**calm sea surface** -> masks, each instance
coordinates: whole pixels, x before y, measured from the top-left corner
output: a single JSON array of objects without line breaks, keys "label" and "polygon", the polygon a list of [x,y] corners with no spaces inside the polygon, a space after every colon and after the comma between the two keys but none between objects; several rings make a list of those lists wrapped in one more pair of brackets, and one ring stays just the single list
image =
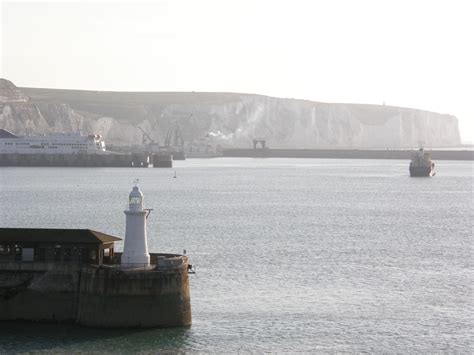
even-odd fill
[{"label": "calm sea surface", "polygon": [[134,178],[139,178],[147,207],[154,209],[148,221],[149,248],[155,252],[181,252],[186,249],[191,262],[197,266],[197,274],[190,277],[193,324],[190,329],[144,330],[105,330],[50,324],[0,323],[0,352],[197,352],[375,352],[379,353],[448,352],[470,353],[474,351],[474,319],[473,162],[438,161],[436,177],[430,178],[408,178],[408,161],[289,159],[253,159],[222,158],[208,160],[194,159],[175,163],[175,169],[67,168],[0,168],[0,227],[89,228],[123,237],[125,225],[124,211]]}]

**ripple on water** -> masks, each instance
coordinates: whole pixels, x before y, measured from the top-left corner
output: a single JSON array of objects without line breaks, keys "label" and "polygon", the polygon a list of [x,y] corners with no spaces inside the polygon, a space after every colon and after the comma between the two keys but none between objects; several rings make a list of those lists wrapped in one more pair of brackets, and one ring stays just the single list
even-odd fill
[{"label": "ripple on water", "polygon": [[438,175],[431,179],[409,179],[406,164],[383,161],[253,159],[214,159],[209,164],[190,160],[176,164],[178,180],[167,169],[93,169],[3,168],[0,175],[0,201],[15,201],[0,209],[0,225],[11,227],[42,227],[91,228],[121,236],[124,232],[123,206],[133,179],[140,178],[146,206],[154,208],[148,224],[149,246],[152,251],[180,252],[185,248],[198,272],[190,277],[194,325],[190,329],[104,330],[49,324],[0,323],[0,352],[179,352],[239,352],[315,351],[338,352],[453,352],[468,353],[472,351],[474,322],[472,221],[473,217],[472,164],[463,162],[438,162]]}]

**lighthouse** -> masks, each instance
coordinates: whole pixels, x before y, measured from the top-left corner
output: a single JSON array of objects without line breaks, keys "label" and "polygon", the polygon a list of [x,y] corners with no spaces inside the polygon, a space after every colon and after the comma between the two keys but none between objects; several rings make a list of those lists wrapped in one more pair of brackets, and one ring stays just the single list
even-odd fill
[{"label": "lighthouse", "polygon": [[129,195],[129,209],[124,211],[126,218],[126,226],[124,248],[121,260],[121,265],[127,265],[131,267],[136,266],[150,266],[150,256],[148,252],[146,229],[146,220],[151,210],[143,208],[143,194],[137,185],[139,181],[135,181],[135,185]]}]

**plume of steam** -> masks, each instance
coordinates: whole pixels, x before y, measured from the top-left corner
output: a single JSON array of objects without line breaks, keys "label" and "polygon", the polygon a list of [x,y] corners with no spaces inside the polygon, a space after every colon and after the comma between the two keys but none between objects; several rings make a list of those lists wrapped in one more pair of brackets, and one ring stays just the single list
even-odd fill
[{"label": "plume of steam", "polygon": [[218,144],[225,145],[232,145],[233,143],[234,137],[234,133],[230,133],[226,134],[222,132],[219,130],[215,131],[217,132],[210,131],[207,136],[213,141]]}]

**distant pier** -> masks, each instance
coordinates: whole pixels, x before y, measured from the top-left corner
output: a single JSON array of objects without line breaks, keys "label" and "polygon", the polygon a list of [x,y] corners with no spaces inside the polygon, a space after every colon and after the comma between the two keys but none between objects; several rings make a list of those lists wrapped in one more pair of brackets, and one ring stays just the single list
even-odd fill
[{"label": "distant pier", "polygon": [[0,166],[46,167],[138,167],[146,168],[151,166],[163,168],[172,168],[172,158],[171,154],[155,154],[144,152],[138,153],[121,153],[99,154],[18,154],[16,153],[0,154]]},{"label": "distant pier", "polygon": [[[222,152],[224,157],[248,157],[271,158],[317,158],[340,159],[396,159],[405,160],[409,159],[413,150],[366,150],[344,149],[280,149],[258,148],[256,149],[226,149]],[[474,151],[470,150],[430,150],[429,152],[433,160],[474,160]]]}]

